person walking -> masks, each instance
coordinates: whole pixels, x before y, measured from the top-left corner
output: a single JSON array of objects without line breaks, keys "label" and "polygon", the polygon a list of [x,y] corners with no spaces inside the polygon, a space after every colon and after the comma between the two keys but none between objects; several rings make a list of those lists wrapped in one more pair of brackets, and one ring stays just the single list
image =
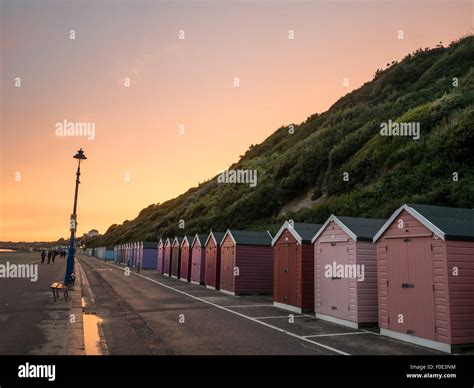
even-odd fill
[{"label": "person walking", "polygon": [[47,264],[51,264],[50,263],[52,256],[52,252],[50,251],[48,251],[48,259]]},{"label": "person walking", "polygon": [[41,252],[41,262],[43,265],[45,260],[46,254],[44,250]]},{"label": "person walking", "polygon": [[54,263],[55,262],[55,258],[57,254],[56,250],[55,252],[54,250],[52,253],[52,262]]}]

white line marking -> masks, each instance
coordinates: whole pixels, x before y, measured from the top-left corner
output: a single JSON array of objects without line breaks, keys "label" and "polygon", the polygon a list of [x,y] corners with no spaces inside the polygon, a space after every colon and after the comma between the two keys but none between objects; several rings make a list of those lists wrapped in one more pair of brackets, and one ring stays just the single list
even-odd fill
[{"label": "white line marking", "polygon": [[286,319],[290,318],[290,315],[292,315],[293,315],[293,318],[302,318],[305,316],[301,315],[296,315],[290,314],[289,315],[281,316],[274,316],[258,317],[254,317],[254,319],[260,319],[258,320],[265,319]]},{"label": "white line marking", "polygon": [[193,287],[176,287],[176,289],[184,289],[195,290]]},{"label": "white line marking", "polygon": [[366,333],[375,335],[379,336],[382,334],[375,332],[363,329],[359,329],[362,331]]},{"label": "white line marking", "polygon": [[323,337],[340,336],[350,335],[363,334],[368,334],[368,332],[348,332],[346,333],[341,333],[325,334],[313,335],[303,336],[306,338],[319,337]]},{"label": "white line marking", "polygon": [[[256,319],[237,312],[221,306],[183,291],[179,290],[143,275],[132,272],[135,275],[143,278],[148,280],[161,286],[182,294],[206,304],[213,306],[217,308],[231,313],[259,324],[283,333],[306,342],[319,346],[323,348],[342,355],[350,355],[350,354],[334,348],[303,337],[288,331],[269,324]],[[117,268],[121,268],[111,263],[106,263],[106,264],[116,266]]]},{"label": "white line marking", "polygon": [[272,305],[270,304],[262,304],[260,305],[257,304],[253,305],[229,305],[223,306],[221,307],[230,308],[238,308],[255,307],[272,307]]}]

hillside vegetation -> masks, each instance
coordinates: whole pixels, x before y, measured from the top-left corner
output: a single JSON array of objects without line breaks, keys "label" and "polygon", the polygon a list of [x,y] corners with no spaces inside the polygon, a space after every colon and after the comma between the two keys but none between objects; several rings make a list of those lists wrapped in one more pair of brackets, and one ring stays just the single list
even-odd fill
[{"label": "hillside vegetation", "polygon": [[[373,80],[338,100],[329,110],[321,114],[315,114],[299,125],[294,125],[294,134],[285,127],[280,128],[260,144],[251,147],[231,169],[254,169],[258,171],[258,185],[252,188],[247,184],[225,184],[217,182],[216,177],[163,204],[153,204],[142,210],[134,220],[111,226],[103,236],[92,241],[91,246],[112,245],[118,243],[141,240],[157,241],[158,237],[179,235],[235,228],[276,231],[284,218],[304,222],[322,222],[332,213],[340,215],[383,218],[388,216],[403,203],[409,202],[460,207],[474,207],[474,37],[469,36],[445,48],[421,49],[407,56],[399,63],[394,63],[383,70],[377,70]],[[396,122],[420,122],[420,139],[414,141],[412,137],[380,136],[380,124],[389,120]],[[291,206],[298,197],[305,197],[309,207]],[[185,220],[185,229],[179,229],[179,220]]]}]

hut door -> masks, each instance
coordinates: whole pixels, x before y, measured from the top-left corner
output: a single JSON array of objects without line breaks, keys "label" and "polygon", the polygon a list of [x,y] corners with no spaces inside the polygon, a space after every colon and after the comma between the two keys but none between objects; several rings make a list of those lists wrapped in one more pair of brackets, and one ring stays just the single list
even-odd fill
[{"label": "hut door", "polygon": [[199,259],[198,261],[197,249],[192,248],[192,254],[191,259],[192,257],[191,272],[191,281],[197,282],[198,280],[199,282],[198,276],[199,270],[197,266]]},{"label": "hut door", "polygon": [[215,287],[216,285],[216,262],[217,258],[216,255],[217,253],[214,246],[210,246],[206,249],[208,249],[208,254],[206,254],[206,261],[207,265],[206,276],[206,283],[207,285]]},{"label": "hut door", "polygon": [[279,271],[278,284],[278,294],[279,298],[278,302],[291,305],[296,306],[297,302],[296,293],[296,280],[297,275],[296,266],[296,251],[297,247],[296,243],[284,243],[279,246],[279,266],[278,273]]},{"label": "hut door", "polygon": [[234,263],[233,265],[234,259],[233,261],[234,253],[234,246],[226,246],[221,248],[221,271],[222,269],[221,278],[221,288],[228,291],[233,291],[233,271]]},{"label": "hut door", "polygon": [[179,258],[178,251],[179,253],[179,248],[173,247],[172,260],[172,267],[171,274],[175,276],[178,276],[178,268]]},{"label": "hut door", "polygon": [[430,237],[422,237],[412,238],[403,238],[387,239],[388,287],[389,329],[407,334],[429,339],[435,339],[434,322],[434,305],[431,239]]},{"label": "hut door", "polygon": [[349,264],[347,248],[347,242],[325,242],[321,244],[321,308],[322,314],[346,320],[350,320],[349,303],[349,279],[337,272],[338,266]]},{"label": "hut door", "polygon": [[431,237],[419,237],[404,239],[407,248],[408,260],[408,280],[407,285],[414,288],[407,288],[410,294],[410,320],[408,329],[414,331],[414,335],[435,340],[434,294],[433,281],[433,269],[431,245]]},{"label": "hut door", "polygon": [[288,304],[288,270],[287,272],[288,264],[288,244],[280,244],[277,246],[278,252],[277,250],[278,264],[278,273],[277,282],[278,280],[277,288],[278,302]]},{"label": "hut door", "polygon": [[168,275],[170,274],[171,258],[171,247],[166,247],[165,250],[164,263],[164,267],[163,272]]}]

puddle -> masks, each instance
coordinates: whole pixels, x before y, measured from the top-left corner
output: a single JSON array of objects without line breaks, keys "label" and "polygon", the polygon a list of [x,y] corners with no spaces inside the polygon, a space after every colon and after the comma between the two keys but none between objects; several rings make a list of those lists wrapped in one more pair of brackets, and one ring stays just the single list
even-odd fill
[{"label": "puddle", "polygon": [[97,315],[89,314],[83,314],[84,339],[85,345],[85,355],[102,355],[101,344],[100,340],[99,327],[101,320]]}]

